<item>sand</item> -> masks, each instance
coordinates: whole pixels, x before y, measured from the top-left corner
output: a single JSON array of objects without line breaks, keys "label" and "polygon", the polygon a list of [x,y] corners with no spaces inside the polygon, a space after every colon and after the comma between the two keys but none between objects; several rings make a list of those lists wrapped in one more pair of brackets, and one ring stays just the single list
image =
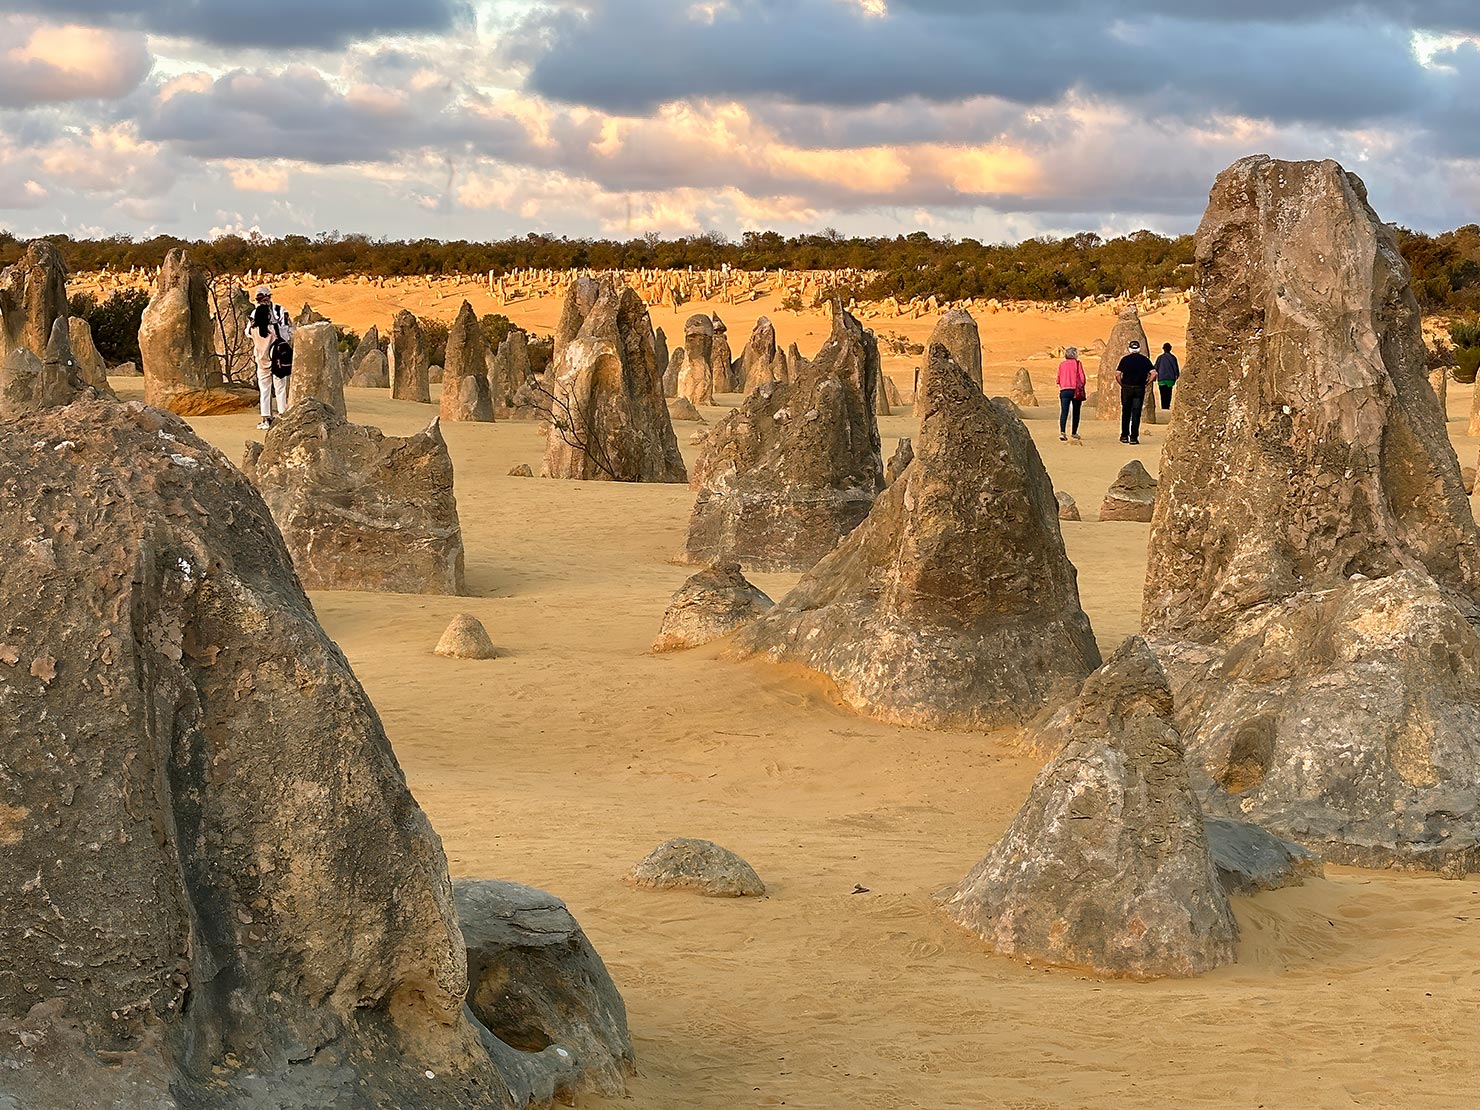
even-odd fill
[{"label": "sand", "polygon": [[[468,599],[318,592],[312,602],[378,706],[413,791],[443,839],[453,875],[504,877],[550,890],[565,899],[603,955],[626,1000],[640,1068],[627,1100],[586,1100],[581,1105],[643,1107],[1442,1106],[1472,1101],[1473,1034],[1480,1020],[1480,877],[1457,881],[1338,868],[1302,888],[1233,901],[1243,932],[1239,964],[1191,982],[1109,983],[994,957],[935,911],[931,894],[959,880],[1013,818],[1038,767],[1001,736],[919,731],[878,724],[843,710],[821,680],[764,664],[720,661],[722,644],[662,657],[645,654],[670,596],[689,573],[668,561],[681,544],[693,496],[687,489],[508,478],[517,462],[538,468],[544,444],[530,424],[447,425],[467,552]],[[1117,444],[1114,426],[1087,421],[1084,447],[1058,443],[1054,413],[1045,407],[1025,414],[1057,486],[1076,496],[1087,521],[1064,526],[1086,608],[1105,653],[1137,628],[1148,526],[1094,521],[1099,501],[1120,465],[1134,454],[1154,472],[1165,429],[1151,428],[1140,451]],[[744,855],[769,885],[768,898],[733,901],[631,889],[620,880],[637,858],[671,835],[708,837]],[[1052,343],[1087,343],[1109,333],[1110,313],[983,316],[990,392],[1004,392],[1017,364],[1033,368],[1040,399],[1051,399],[1050,362],[1027,357]],[[402,435],[428,423],[437,409],[350,388],[350,417]],[[432,648],[457,611],[481,618],[502,656],[486,663],[438,658]],[[255,416],[196,418],[199,432],[238,460]],[[820,316],[775,314],[779,334],[810,354],[826,327]],[[1462,435],[1472,389],[1452,388],[1450,429],[1467,464],[1478,444]],[[1146,320],[1152,342],[1181,341],[1184,308]],[[325,294],[313,303],[352,326],[388,321],[388,309],[357,316]],[[904,414],[881,420],[886,456],[914,422]],[[737,352],[749,330],[745,312],[722,306]],[[772,573],[754,581],[778,598],[797,577]],[[877,328],[927,334],[931,321],[870,322]],[[548,329],[553,303],[520,320]],[[140,396],[140,379],[113,379],[124,396]],[[656,315],[666,328],[694,309]]]}]

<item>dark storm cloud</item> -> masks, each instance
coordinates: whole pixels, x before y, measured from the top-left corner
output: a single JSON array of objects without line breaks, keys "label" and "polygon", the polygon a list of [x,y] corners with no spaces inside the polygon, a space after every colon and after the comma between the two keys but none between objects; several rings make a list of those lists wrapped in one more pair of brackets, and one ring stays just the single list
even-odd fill
[{"label": "dark storm cloud", "polygon": [[9,0],[7,10],[94,24],[135,28],[157,34],[193,39],[224,46],[282,48],[331,48],[382,35],[401,33],[436,33],[473,26],[474,16],[468,0],[211,0],[136,0],[130,4],[103,0]]},{"label": "dark storm cloud", "polygon": [[837,0],[732,0],[707,15],[660,0],[601,0],[586,11],[569,9],[535,16],[521,30],[535,59],[528,82],[533,92],[617,112],[642,113],[665,101],[695,97],[771,97],[826,107],[882,105],[911,96],[942,103],[985,95],[1024,105],[1053,103],[1069,91],[1146,101],[1150,110],[1173,115],[1231,112],[1276,120],[1348,125],[1409,111],[1424,100],[1428,78],[1408,47],[1412,26],[1457,27],[1480,23],[1480,15],[1461,3],[1363,5],[1339,0],[1240,3],[1154,0],[1109,5],[1075,0],[981,3],[964,0],[893,0],[883,18]]}]

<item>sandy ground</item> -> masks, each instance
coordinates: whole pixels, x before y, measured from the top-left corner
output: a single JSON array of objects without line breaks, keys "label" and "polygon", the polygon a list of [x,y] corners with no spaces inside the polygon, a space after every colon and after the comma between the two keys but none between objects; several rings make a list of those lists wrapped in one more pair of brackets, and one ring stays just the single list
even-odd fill
[{"label": "sandy ground", "polygon": [[[641,1070],[626,1099],[582,1103],[641,1107],[1454,1106],[1474,1100],[1474,1032],[1480,1024],[1480,878],[1452,881],[1339,868],[1302,888],[1234,901],[1243,934],[1238,965],[1191,982],[1105,983],[994,957],[934,911],[932,893],[960,879],[1012,819],[1038,767],[998,736],[919,731],[877,724],[841,709],[821,681],[758,663],[721,662],[717,648],[658,658],[646,653],[668,599],[689,572],[668,562],[681,543],[693,496],[686,488],[526,480],[506,476],[521,461],[538,469],[543,443],[529,424],[448,425],[467,553],[468,599],[319,592],[312,601],[378,706],[413,790],[443,838],[452,874],[509,878],[559,893],[602,953],[625,998]],[[1085,605],[1105,653],[1138,626],[1147,526],[1092,521],[1106,486],[1135,449],[1118,445],[1112,425],[1088,422],[1085,447],[1060,444],[1048,408],[1025,413],[1056,485],[1076,496],[1088,520],[1064,528]],[[747,857],[770,887],[766,899],[725,901],[631,890],[621,879],[636,859],[669,835],[710,837]],[[1109,314],[983,317],[994,392],[1019,364],[1032,367],[1045,400],[1049,363],[1027,357],[1055,342],[1087,342],[1109,333]],[[484,663],[439,659],[431,651],[446,622],[461,609],[482,618],[504,657]],[[430,421],[435,408],[389,400],[383,391],[348,390],[352,418],[404,435]],[[255,417],[197,418],[200,433],[238,460]],[[810,355],[825,327],[820,317],[778,315],[778,331]],[[390,314],[320,296],[314,303],[357,330]],[[1467,463],[1478,445],[1462,435],[1471,389],[1452,392],[1450,432]],[[1153,342],[1181,341],[1185,308],[1146,322]],[[903,414],[881,420],[887,454],[914,422]],[[540,331],[555,319],[552,303],[509,314]],[[749,330],[745,312],[722,306],[737,352]],[[1165,429],[1151,429],[1138,455],[1154,472]],[[779,598],[796,575],[757,575],[756,583]],[[872,326],[925,335],[930,320]],[[124,396],[140,394],[139,379],[114,379]],[[677,426],[689,462],[689,425]]]}]

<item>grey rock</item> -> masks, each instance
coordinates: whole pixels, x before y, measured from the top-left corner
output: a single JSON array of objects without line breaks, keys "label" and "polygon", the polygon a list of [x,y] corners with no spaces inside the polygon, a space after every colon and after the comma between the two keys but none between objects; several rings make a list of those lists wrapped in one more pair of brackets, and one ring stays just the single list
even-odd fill
[{"label": "grey rock", "polygon": [[1107,492],[1099,513],[1100,521],[1120,521],[1149,522],[1153,519],[1158,483],[1138,460],[1134,459],[1124,465]]},{"label": "grey rock", "polygon": [[761,316],[757,320],[750,337],[741,353],[734,378],[738,380],[736,387],[745,395],[776,379],[775,366],[778,355],[784,358],[784,354],[777,349],[775,327],[767,317]]},{"label": "grey rock", "polygon": [[103,391],[110,389],[107,377],[107,367],[96,347],[88,321],[80,317],[70,317],[67,321],[69,343],[79,376],[84,383]]},{"label": "grey rock", "polygon": [[765,894],[765,886],[751,866],[738,855],[708,840],[679,837],[665,841],[635,865],[629,879],[633,884],[644,888],[686,890],[712,897],[759,896]]},{"label": "grey rock", "polygon": [[693,648],[726,636],[763,615],[773,604],[771,599],[745,579],[737,563],[706,568],[690,577],[675,594],[664,615],[660,631],[652,647],[655,653]]},{"label": "grey rock", "polygon": [[337,332],[333,324],[326,321],[299,326],[293,336],[293,371],[290,377],[290,400],[293,405],[307,398],[318,399],[342,417],[347,414],[342,366]]},{"label": "grey rock", "polygon": [[23,348],[38,358],[43,358],[57,319],[67,316],[66,267],[57,248],[50,241],[38,239],[29,243],[21,260],[0,272],[0,352],[7,354],[17,348]]},{"label": "grey rock", "polygon": [[1302,884],[1307,877],[1324,877],[1324,867],[1318,856],[1255,825],[1227,819],[1210,817],[1204,822],[1210,852],[1225,890],[1229,895],[1251,895],[1264,891]]},{"label": "grey rock", "polygon": [[926,347],[927,352],[931,344],[939,343],[944,345],[957,365],[961,367],[980,389],[984,388],[982,365],[982,348],[978,326],[970,312],[963,308],[952,308],[943,314],[933,330]]},{"label": "grey rock", "polygon": [[668,408],[671,419],[676,422],[691,422],[703,424],[708,423],[702,415],[686,397],[678,397],[668,402]]},{"label": "grey rock", "polygon": [[1132,305],[1121,310],[1102,354],[1096,381],[1096,400],[1094,410],[1097,419],[1118,422],[1121,417],[1121,388],[1115,377],[1120,361],[1128,354],[1130,341],[1139,341],[1142,353],[1148,353],[1148,341],[1136,308]]},{"label": "grey rock", "polygon": [[430,359],[425,338],[418,320],[410,311],[402,309],[394,316],[388,358],[391,394],[394,399],[430,404],[429,379]]},{"label": "grey rock", "polygon": [[709,316],[699,313],[691,316],[685,323],[685,357],[679,365],[677,373],[677,394],[695,405],[712,405],[715,389],[713,353],[715,339],[713,321]]},{"label": "grey rock", "polygon": [[446,347],[446,367],[443,375],[440,402],[441,419],[451,421],[491,422],[495,419],[487,375],[487,350],[479,320],[470,303],[464,300],[449,332]]},{"label": "grey rock", "polygon": [[367,352],[361,357],[349,382],[351,386],[363,388],[375,388],[384,389],[389,387],[390,383],[388,362],[385,353],[377,348]]}]

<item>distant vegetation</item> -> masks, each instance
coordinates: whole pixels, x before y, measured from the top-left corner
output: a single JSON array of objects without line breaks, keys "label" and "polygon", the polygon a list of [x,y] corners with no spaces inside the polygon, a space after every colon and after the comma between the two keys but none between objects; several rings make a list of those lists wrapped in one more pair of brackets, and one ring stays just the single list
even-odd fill
[{"label": "distant vegetation", "polygon": [[76,294],[69,298],[68,315],[86,319],[90,326],[95,346],[103,359],[110,364],[133,361],[136,365],[140,362],[138,334],[143,312],[149,301],[149,294],[142,290],[120,290],[101,301],[88,294]]},{"label": "distant vegetation", "polygon": [[[200,243],[164,236],[139,241],[123,235],[94,241],[52,236],[73,271],[158,266],[171,247],[188,246],[194,260],[217,272],[310,272],[322,277],[500,273],[517,268],[574,269],[713,268],[725,263],[740,269],[869,270],[877,273],[869,282],[837,287],[836,292],[867,299],[927,297],[956,300],[973,297],[1051,301],[1162,288],[1187,289],[1194,277],[1192,236],[1168,238],[1144,230],[1107,241],[1089,232],[1062,239],[1036,238],[1014,245],[984,244],[972,239],[935,239],[923,232],[889,238],[846,238],[831,230],[788,238],[774,232],[747,232],[736,242],[716,233],[668,239],[653,234],[629,240],[579,239],[534,234],[492,242],[422,240],[392,241],[336,233],[268,239],[227,236]],[[1412,268],[1415,292],[1427,312],[1480,314],[1480,226],[1470,225],[1434,236],[1399,228],[1400,245]],[[0,266],[18,259],[25,243],[0,231]]]}]

